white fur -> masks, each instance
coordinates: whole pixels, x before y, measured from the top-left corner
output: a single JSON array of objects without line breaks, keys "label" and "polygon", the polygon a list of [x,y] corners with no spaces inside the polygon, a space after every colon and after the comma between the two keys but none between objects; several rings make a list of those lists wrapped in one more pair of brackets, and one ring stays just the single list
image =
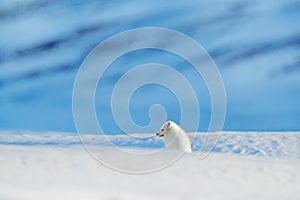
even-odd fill
[{"label": "white fur", "polygon": [[165,146],[167,149],[178,150],[185,152],[192,152],[191,147],[190,139],[189,138],[186,134],[185,131],[180,128],[175,122],[171,121],[168,121],[164,123],[161,129],[156,135],[160,137],[163,137]]}]

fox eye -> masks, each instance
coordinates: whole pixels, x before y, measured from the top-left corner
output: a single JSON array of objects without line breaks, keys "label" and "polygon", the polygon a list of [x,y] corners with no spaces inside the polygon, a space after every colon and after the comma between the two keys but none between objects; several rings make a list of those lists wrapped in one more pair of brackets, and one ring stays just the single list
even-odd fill
[{"label": "fox eye", "polygon": [[160,130],[163,131],[164,131],[164,129]]}]

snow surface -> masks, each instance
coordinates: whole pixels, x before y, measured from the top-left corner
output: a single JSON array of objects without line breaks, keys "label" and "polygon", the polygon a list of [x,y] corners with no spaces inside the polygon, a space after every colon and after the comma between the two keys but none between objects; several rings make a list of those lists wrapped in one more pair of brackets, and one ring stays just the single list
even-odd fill
[{"label": "snow surface", "polygon": [[[114,171],[104,166],[91,157],[80,143],[79,139],[75,134],[65,133],[42,133],[22,132],[11,134],[11,132],[0,132],[0,198],[7,200],[23,200],[83,199],[106,199],[110,200],[137,199],[170,199],[174,200],[187,199],[296,199],[300,198],[299,191],[300,179],[299,166],[300,168],[299,132],[279,133],[261,133],[233,132],[223,134],[215,150],[206,158],[202,160],[198,159],[197,152],[203,133],[196,133],[196,139],[193,145],[194,153],[185,155],[171,166],[154,173],[139,175],[126,174]],[[123,148],[144,149],[140,145],[148,144],[147,148],[160,149],[162,142],[160,138],[145,139],[134,142],[132,137],[115,135],[110,137],[111,141]],[[93,144],[103,148],[107,155],[116,160],[120,159],[117,153],[108,146],[99,142],[103,139],[99,136],[85,135]],[[172,152],[162,153],[155,158],[157,162],[167,159],[172,156]],[[130,165],[131,160],[127,160],[123,165]],[[259,153],[255,153],[251,148],[255,148]],[[142,163],[146,168],[149,163]]]}]

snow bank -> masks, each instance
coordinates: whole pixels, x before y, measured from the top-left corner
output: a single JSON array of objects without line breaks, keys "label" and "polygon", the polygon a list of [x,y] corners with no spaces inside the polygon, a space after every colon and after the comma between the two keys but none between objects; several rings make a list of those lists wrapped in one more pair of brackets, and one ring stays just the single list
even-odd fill
[{"label": "snow bank", "polygon": [[[213,153],[203,160],[199,160],[196,153],[185,155],[171,166],[155,173],[140,175],[121,174],[102,165],[91,157],[81,145],[74,144],[74,141],[80,141],[74,136],[66,135],[59,138],[52,133],[52,137],[38,135],[10,135],[10,143],[8,139],[8,133],[1,133],[0,158],[0,199],[16,200],[20,199],[27,200],[80,199],[106,199],[110,200],[137,199],[221,199],[299,199],[299,192],[300,178],[299,169],[300,165],[299,152],[296,147],[299,144],[299,133],[227,133],[222,136],[218,148],[224,147],[219,151],[224,153]],[[246,151],[234,152],[240,155],[232,155],[227,149],[233,144],[245,149],[254,147],[261,152],[268,150],[269,154],[247,154]],[[117,160],[119,156],[114,150],[108,150],[107,155]],[[157,161],[168,159],[169,154],[162,154],[157,157]],[[127,137],[111,136],[116,141],[125,141]],[[271,141],[277,141],[280,147],[274,152],[270,150],[277,146]],[[289,147],[296,148],[294,154],[287,154]],[[57,141],[55,145],[45,143],[47,137],[49,141]],[[283,151],[279,154],[275,153],[279,148]],[[98,144],[105,149],[110,147]],[[161,148],[154,145],[150,148]],[[130,160],[122,164],[129,164]],[[143,163],[144,167],[150,163]],[[28,143],[23,142],[25,137]],[[141,147],[130,146],[137,149]],[[196,139],[194,146],[198,144]],[[34,145],[29,141],[35,141]],[[62,143],[58,142],[63,138]]]},{"label": "snow bank", "polygon": [[[0,144],[7,145],[21,145],[25,146],[38,145],[58,146],[81,145],[82,143],[79,137],[88,145],[103,145],[108,146],[112,145],[120,147],[132,147],[158,149],[164,148],[163,140],[153,134],[136,134],[137,137],[132,137],[128,135],[94,135],[84,134],[79,136],[77,133],[45,132],[20,131],[2,131],[0,134]],[[221,153],[226,153],[248,155],[246,156],[255,155],[273,157],[300,157],[300,147],[299,143],[300,139],[300,132],[223,132],[219,138],[218,142],[212,152]],[[202,145],[206,138],[206,133],[199,132],[197,133],[188,133],[189,137],[191,138],[193,151],[200,152]],[[217,136],[216,133],[209,133],[208,136],[213,137]]]}]

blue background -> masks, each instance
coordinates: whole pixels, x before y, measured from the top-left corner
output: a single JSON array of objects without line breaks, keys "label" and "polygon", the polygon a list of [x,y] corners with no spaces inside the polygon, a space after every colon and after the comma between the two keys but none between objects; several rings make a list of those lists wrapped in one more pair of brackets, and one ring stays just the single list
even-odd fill
[{"label": "blue background", "polygon": [[[136,0],[132,1],[99,1],[95,0],[77,1],[64,0],[60,1],[38,1],[34,0],[14,1],[5,0],[0,2],[0,129],[12,129],[47,130],[76,132],[72,115],[72,93],[74,80],[81,63],[90,50],[103,40],[119,32],[133,28],[148,26],[164,27],[179,31],[198,41],[208,52],[214,60],[223,78],[227,96],[227,113],[224,130],[269,131],[279,131],[300,130],[300,1],[292,0],[266,1],[194,1],[190,0],[178,2]],[[167,64],[189,77],[193,77],[193,71],[187,62],[169,53],[152,50],[145,50],[138,52],[133,52],[115,61],[99,86],[96,97],[97,114],[105,132],[116,133],[120,132],[112,117],[109,105],[110,90],[121,75],[120,70],[128,70],[136,65],[151,62]],[[179,122],[180,112],[176,98],[162,87],[147,85],[136,92],[132,98],[130,109],[133,119],[140,125],[145,125],[149,122],[148,109],[153,103],[160,103],[166,106],[168,118]],[[200,77],[196,90],[201,109],[201,120],[200,131],[206,131],[210,117],[209,93]]]}]

